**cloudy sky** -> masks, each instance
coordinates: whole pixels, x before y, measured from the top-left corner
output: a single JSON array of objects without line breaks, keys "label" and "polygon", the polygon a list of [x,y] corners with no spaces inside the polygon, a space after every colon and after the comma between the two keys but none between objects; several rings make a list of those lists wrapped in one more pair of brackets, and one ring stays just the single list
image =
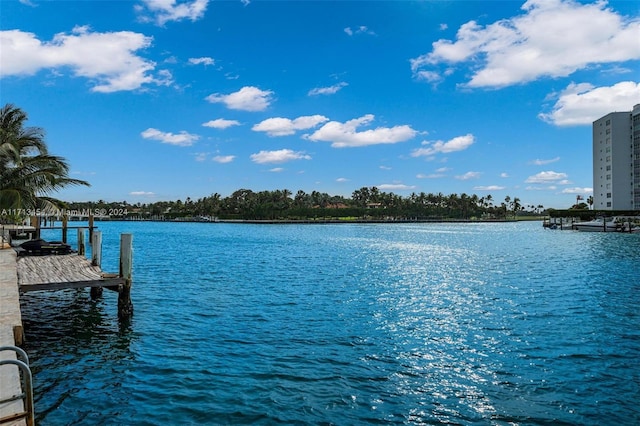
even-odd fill
[{"label": "cloudy sky", "polygon": [[50,151],[69,160],[73,176],[90,181],[93,187],[68,189],[58,195],[61,199],[143,202],[203,197],[215,193],[227,196],[237,189],[315,191],[350,197],[355,189],[374,186],[403,196],[422,192],[491,195],[498,202],[508,195],[528,204],[564,208],[592,192],[591,122],[612,111],[630,111],[640,100],[640,9],[634,1],[383,1],[365,2],[157,0],[125,1],[20,1],[2,1],[0,37],[0,99],[23,109],[29,115],[28,125],[45,128]]}]

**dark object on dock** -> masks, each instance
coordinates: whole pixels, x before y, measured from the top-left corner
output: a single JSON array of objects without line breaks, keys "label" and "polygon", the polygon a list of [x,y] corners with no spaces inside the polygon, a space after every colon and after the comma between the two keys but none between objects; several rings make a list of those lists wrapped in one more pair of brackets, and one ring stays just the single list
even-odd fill
[{"label": "dark object on dock", "polygon": [[35,240],[30,240],[23,243],[19,246],[18,255],[41,255],[64,254],[72,253],[71,245],[58,241],[53,241],[49,242],[42,239],[33,239]]}]

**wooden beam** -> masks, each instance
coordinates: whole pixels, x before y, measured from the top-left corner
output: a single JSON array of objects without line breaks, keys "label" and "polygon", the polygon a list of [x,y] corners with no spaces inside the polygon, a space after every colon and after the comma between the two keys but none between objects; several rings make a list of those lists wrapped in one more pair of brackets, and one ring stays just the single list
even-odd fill
[{"label": "wooden beam", "polygon": [[62,241],[65,245],[67,242],[68,220],[68,217],[65,215],[63,215],[62,220]]},{"label": "wooden beam", "polygon": [[125,280],[119,277],[117,278],[110,278],[102,280],[93,280],[81,281],[65,282],[43,283],[20,285],[19,289],[21,293],[24,293],[32,291],[57,290],[75,288],[100,287],[117,287],[125,285]]},{"label": "wooden beam", "polygon": [[118,315],[120,319],[125,319],[130,318],[133,314],[133,306],[130,295],[132,282],[132,234],[121,234],[120,241],[120,251],[119,274],[122,279],[124,279],[124,284],[118,298]]},{"label": "wooden beam", "polygon": [[85,241],[85,235],[84,228],[78,228],[77,231],[77,249],[78,255],[83,256],[84,256],[86,252]]},{"label": "wooden beam", "polygon": [[94,231],[89,233],[92,238],[91,242],[92,252],[92,258],[91,265],[101,267],[102,251],[102,235],[101,231]]}]

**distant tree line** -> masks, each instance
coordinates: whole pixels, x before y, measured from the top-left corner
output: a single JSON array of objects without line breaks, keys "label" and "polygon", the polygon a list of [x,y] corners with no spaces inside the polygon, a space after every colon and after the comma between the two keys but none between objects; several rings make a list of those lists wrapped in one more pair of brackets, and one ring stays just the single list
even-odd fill
[{"label": "distant tree line", "polygon": [[466,194],[414,193],[407,197],[381,191],[376,187],[363,187],[353,192],[351,198],[313,191],[309,193],[300,190],[294,195],[289,189],[255,192],[249,189],[239,189],[226,198],[216,193],[204,198],[130,204],[126,202],[78,202],[66,203],[50,196],[64,187],[78,185],[89,186],[88,182],[68,177],[69,167],[64,158],[49,154],[44,138],[44,129],[26,126],[27,113],[11,104],[6,104],[0,111],[0,223],[17,223],[32,215],[44,215],[64,209],[97,215],[103,214],[118,218],[153,220],[209,220],[213,218],[247,220],[300,220],[353,218],[358,219],[391,220],[468,219],[505,219],[525,214],[534,215],[542,213],[543,206],[523,206],[518,198],[505,197],[504,201],[495,202],[491,195],[480,197]]},{"label": "distant tree line", "polygon": [[127,211],[122,216],[132,219],[167,220],[207,220],[213,218],[225,220],[300,220],[352,218],[357,219],[389,220],[486,219],[508,219],[520,215],[540,215],[544,210],[543,206],[522,205],[519,198],[507,196],[504,201],[496,202],[490,194],[482,197],[467,194],[415,193],[405,197],[389,192],[380,191],[377,187],[363,187],[353,192],[351,198],[314,191],[310,193],[300,190],[293,194],[289,189],[255,192],[249,189],[239,189],[226,198],[217,193],[195,200],[188,197],[184,200],[129,204],[125,201],[108,203],[101,200],[96,202],[76,202],[68,203],[68,209],[82,211]]}]

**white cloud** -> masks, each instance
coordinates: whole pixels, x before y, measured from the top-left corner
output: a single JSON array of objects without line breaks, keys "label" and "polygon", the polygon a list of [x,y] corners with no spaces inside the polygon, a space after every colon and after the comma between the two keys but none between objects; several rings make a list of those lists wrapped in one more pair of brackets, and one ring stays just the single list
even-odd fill
[{"label": "white cloud", "polygon": [[347,27],[343,30],[347,35],[352,36],[358,34],[375,35],[375,32],[371,30],[366,26],[359,26],[353,29],[351,27]]},{"label": "white cloud", "polygon": [[378,167],[382,170],[392,170],[392,168],[388,166],[382,165]]},{"label": "white cloud", "polygon": [[524,181],[527,183],[559,183],[557,182],[563,180],[568,177],[566,173],[560,173],[552,171],[544,171],[529,177]]},{"label": "white cloud", "polygon": [[472,20],[460,26],[454,41],[441,39],[433,43],[431,52],[411,60],[412,71],[417,75],[425,69],[435,73],[439,67],[460,63],[466,63],[472,66],[479,64],[467,85],[471,87],[502,87],[536,80],[541,77],[562,77],[593,64],[619,63],[640,58],[640,44],[637,39],[640,28],[640,17],[626,18],[614,12],[605,1],[584,4],[571,0],[527,0],[522,7],[523,14],[484,26]]},{"label": "white cloud", "polygon": [[327,87],[322,87],[311,89],[308,93],[309,96],[322,95],[331,95],[337,93],[339,90],[348,85],[346,82],[341,82],[334,85]]},{"label": "white cloud", "polygon": [[282,150],[268,151],[260,151],[259,153],[253,154],[250,157],[252,161],[259,164],[274,163],[282,163],[290,161],[304,159],[308,160],[312,158],[303,152],[296,152],[292,150],[288,149],[280,149]]},{"label": "white cloud", "polygon": [[545,187],[535,186],[527,186],[525,189],[525,190],[530,191],[535,191],[550,190],[554,190],[557,188],[554,186]]},{"label": "white cloud", "polygon": [[382,184],[377,186],[378,189],[383,190],[409,190],[414,189],[417,187],[416,186],[401,184]]},{"label": "white cloud", "polygon": [[323,141],[332,142],[331,146],[339,148],[346,147],[359,147],[380,144],[392,144],[409,140],[415,136],[417,132],[407,125],[403,125],[391,127],[379,127],[374,129],[357,132],[358,127],[370,124],[374,119],[374,115],[369,114],[343,123],[335,121],[331,121],[325,124],[311,135],[305,135],[305,138],[314,141]]},{"label": "white cloud", "polygon": [[531,164],[536,165],[544,165],[556,162],[560,160],[560,157],[554,157],[556,158],[548,159],[537,159],[532,161]]},{"label": "white cloud", "polygon": [[462,175],[459,175],[455,176],[456,179],[461,180],[465,180],[478,179],[481,175],[482,173],[480,172],[470,171]]},{"label": "white cloud", "polygon": [[232,162],[235,158],[236,157],[232,155],[222,156],[219,155],[212,158],[212,161],[222,164],[224,164]]},{"label": "white cloud", "polygon": [[443,76],[439,73],[434,71],[421,70],[415,73],[415,78],[419,80],[423,80],[428,82],[431,83],[438,83],[443,80]]},{"label": "white cloud", "polygon": [[145,84],[167,84],[167,74],[155,77],[151,74],[156,66],[155,62],[137,56],[134,52],[150,47],[153,39],[138,33],[127,31],[99,33],[90,31],[89,27],[75,27],[70,34],[64,33],[57,33],[49,43],[38,40],[34,34],[18,30],[0,31],[0,62],[2,66],[0,73],[1,77],[13,75],[32,75],[43,69],[51,69],[59,73],[61,69],[69,68],[74,76],[88,78],[93,82],[92,91],[106,93],[138,89]]},{"label": "white cloud", "polygon": [[156,194],[154,192],[142,191],[131,191],[129,194],[133,196],[152,196]]},{"label": "white cloud", "polygon": [[592,122],[613,111],[630,111],[632,107],[640,101],[640,84],[632,81],[624,81],[608,87],[595,87],[590,84],[570,84],[559,96],[550,113],[539,113],[539,118],[549,123],[559,126],[584,125],[591,125]]},{"label": "white cloud", "polygon": [[188,63],[192,65],[197,65],[202,64],[206,66],[211,65],[215,63],[214,59],[209,57],[201,57],[199,58],[189,58]]},{"label": "white cloud", "polygon": [[252,127],[253,131],[265,132],[270,136],[284,136],[294,134],[296,131],[309,129],[314,127],[329,120],[328,118],[321,115],[315,115],[311,116],[302,116],[292,120],[291,119],[278,117],[266,119]]},{"label": "white cloud", "polygon": [[336,181],[337,182],[341,183],[346,182],[350,181],[348,180],[350,179],[344,178],[340,177],[342,178],[337,178]]},{"label": "white cloud", "polygon": [[202,126],[219,129],[225,129],[234,126],[240,125],[240,122],[239,122],[235,120],[229,120],[220,118],[218,119],[212,120],[202,124]]},{"label": "white cloud", "polygon": [[427,174],[429,175],[421,174],[416,175],[416,178],[421,179],[433,179],[442,178],[446,176],[445,174],[439,173],[435,173],[431,174]]},{"label": "white cloud", "polygon": [[589,194],[593,193],[593,188],[586,187],[580,188],[582,187],[575,187],[573,188],[566,188],[561,191],[561,193],[566,194]]},{"label": "white cloud", "polygon": [[416,149],[411,153],[411,157],[430,156],[440,153],[448,153],[465,150],[473,144],[475,140],[474,136],[471,134],[467,134],[467,135],[456,137],[446,142],[442,141],[438,141],[432,142],[424,141],[422,145],[430,145],[429,147]]},{"label": "white cloud", "polygon": [[479,191],[498,191],[503,190],[507,187],[496,185],[491,185],[487,186],[476,186],[472,189]]},{"label": "white cloud", "polygon": [[185,131],[175,134],[168,132],[163,132],[159,130],[153,128],[149,128],[141,133],[141,136],[145,139],[157,140],[163,143],[179,146],[190,146],[194,144],[200,137],[197,135],[189,133]]},{"label": "white cloud", "polygon": [[269,170],[269,172],[276,173],[283,172],[285,169],[281,167],[275,167],[277,168],[273,168]]},{"label": "white cloud", "polygon": [[270,105],[271,101],[272,91],[264,91],[252,86],[245,86],[238,91],[227,95],[215,93],[207,96],[206,100],[212,103],[224,103],[227,108],[235,110],[252,111],[263,111]]},{"label": "white cloud", "polygon": [[202,162],[206,161],[207,158],[209,153],[205,152],[201,152],[203,153],[195,153],[195,160],[198,162]]},{"label": "white cloud", "polygon": [[186,19],[195,22],[203,17],[210,0],[196,0],[188,1],[166,0],[142,0],[142,5],[136,5],[135,10],[141,15],[140,20],[144,22],[155,21],[157,25],[162,26],[171,21],[180,21]]},{"label": "white cloud", "polygon": [[503,173],[500,174],[500,177],[503,178],[507,178],[509,177],[508,173],[503,172]]}]

